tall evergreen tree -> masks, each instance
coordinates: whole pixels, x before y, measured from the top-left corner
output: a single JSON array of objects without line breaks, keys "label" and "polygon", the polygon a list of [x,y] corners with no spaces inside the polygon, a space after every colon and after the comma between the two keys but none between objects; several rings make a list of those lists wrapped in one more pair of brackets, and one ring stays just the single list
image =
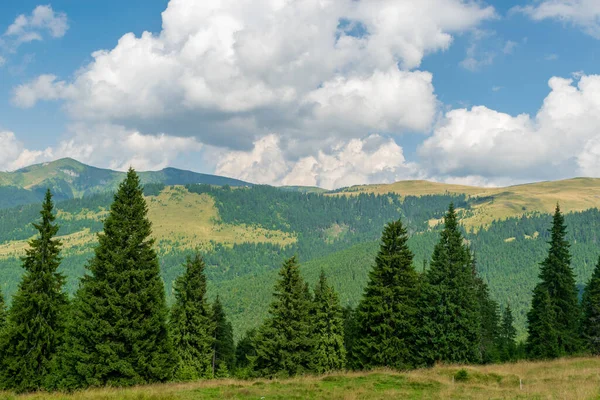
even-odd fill
[{"label": "tall evergreen tree", "polygon": [[255,371],[261,376],[292,376],[310,371],[310,366],[312,358],[313,341],[311,336],[310,319],[310,302],[307,295],[306,286],[301,276],[296,256],[285,261],[279,273],[279,278],[274,287],[274,297],[269,310],[270,315],[260,328],[255,341],[256,358],[254,364]]},{"label": "tall evergreen tree", "polygon": [[73,303],[72,314],[67,329],[68,340],[63,349],[58,370],[62,372],[58,386],[65,388],[106,385],[120,386],[165,381],[172,377],[175,357],[167,326],[168,309],[157,256],[153,248],[154,241],[151,237],[151,223],[147,215],[148,210],[138,175],[131,168],[115,195],[107,218],[104,223],[104,232],[99,234],[94,256],[87,266],[88,272],[82,279]]},{"label": "tall evergreen tree", "polygon": [[480,312],[480,345],[481,361],[486,364],[496,362],[499,358],[498,339],[500,319],[497,302],[493,300],[490,296],[488,287],[484,280],[477,274],[475,257],[473,255],[472,260],[472,271]]},{"label": "tall evergreen tree", "polygon": [[558,337],[555,308],[552,303],[548,290],[543,285],[538,285],[534,290],[532,301],[532,307],[528,313],[528,338],[525,346],[528,357],[536,359],[550,359],[558,357],[561,353]]},{"label": "tall evergreen tree", "polygon": [[582,333],[587,349],[594,355],[600,355],[600,257],[598,262],[588,283],[585,288],[582,301],[583,312]]},{"label": "tall evergreen tree", "polygon": [[[557,204],[551,229],[550,249],[546,258],[541,264],[539,288],[538,293],[547,291],[555,317],[555,330],[557,338],[558,350],[557,356],[572,354],[580,350],[581,345],[580,336],[580,330],[581,312],[578,301],[578,293],[574,274],[571,264],[570,245],[566,239],[566,227],[563,216]],[[543,311],[536,309],[532,301],[532,309],[528,315],[529,331],[534,338],[540,335],[534,331],[535,327],[540,325],[536,323],[546,318],[537,314]],[[541,300],[537,306],[546,306]]]},{"label": "tall evergreen tree", "polygon": [[357,307],[356,314],[358,329],[352,350],[353,363],[359,368],[366,369],[381,366],[385,366],[402,369],[411,368],[416,365],[414,345],[418,331],[417,301],[418,297],[418,275],[413,265],[413,254],[408,247],[408,233],[400,220],[390,223],[384,228],[378,253],[361,301]]},{"label": "tall evergreen tree", "polygon": [[358,335],[358,325],[355,310],[349,305],[343,308],[343,312],[344,324],[343,328],[344,334],[344,344],[346,352],[347,367],[353,369],[357,369],[361,367],[355,363],[353,355],[353,346],[356,339]]},{"label": "tall evergreen tree", "polygon": [[23,261],[24,274],[8,314],[7,324],[0,339],[0,353],[2,357],[0,365],[0,384],[2,388],[20,391],[30,391],[45,388],[48,380],[52,373],[52,366],[57,350],[63,339],[66,307],[69,299],[63,290],[65,278],[58,270],[61,261],[60,254],[61,242],[55,238],[59,228],[54,222],[52,195],[48,189],[46,193],[41,212],[41,222],[33,225],[38,232],[37,238],[31,240]]},{"label": "tall evergreen tree", "polygon": [[344,369],[346,364],[346,350],[344,344],[344,325],[343,312],[339,302],[339,298],[333,287],[328,284],[325,274],[322,270],[320,277],[314,291],[314,298],[312,310],[312,325],[314,345],[312,367],[315,372],[324,373],[329,371],[340,370]]},{"label": "tall evergreen tree", "polygon": [[238,342],[235,349],[235,368],[236,376],[243,378],[247,378],[253,375],[251,369],[254,361],[257,355],[256,354],[255,344],[257,333],[257,329],[251,329],[244,334],[244,335]]},{"label": "tall evergreen tree", "polygon": [[478,301],[477,286],[474,279],[470,251],[463,242],[463,237],[460,231],[454,207],[451,203],[444,219],[444,228],[440,235],[440,239],[434,248],[431,262],[424,279],[421,301],[421,315],[423,319],[417,350],[422,358],[423,363],[430,365],[437,361],[452,363],[476,363],[481,361],[481,311]]},{"label": "tall evergreen tree", "polygon": [[6,323],[7,315],[6,307],[4,298],[0,289],[0,338],[2,334],[2,330],[4,329]]},{"label": "tall evergreen tree", "polygon": [[516,342],[516,330],[514,326],[514,320],[510,306],[508,304],[503,311],[502,316],[498,337],[498,341],[499,357],[501,362],[511,361],[515,360],[517,347]]},{"label": "tall evergreen tree", "polygon": [[214,338],[212,364],[213,375],[221,377],[226,376],[234,372],[235,362],[235,348],[233,336],[233,329],[231,323],[228,321],[219,297],[218,295],[212,307],[212,315],[214,327]]},{"label": "tall evergreen tree", "polygon": [[210,306],[207,301],[206,290],[205,264],[201,256],[197,252],[194,257],[187,260],[184,274],[179,277],[174,284],[175,296],[175,303],[172,308],[170,322],[171,332],[175,348],[179,357],[179,361],[175,376],[179,380],[188,380],[212,377],[214,372],[212,367],[215,326]]}]

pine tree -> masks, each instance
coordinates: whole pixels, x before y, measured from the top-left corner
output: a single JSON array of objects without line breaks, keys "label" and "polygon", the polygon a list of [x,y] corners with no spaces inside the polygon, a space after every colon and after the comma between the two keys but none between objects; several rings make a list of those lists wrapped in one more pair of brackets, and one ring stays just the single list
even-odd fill
[{"label": "pine tree", "polygon": [[346,352],[344,344],[344,327],[343,312],[339,302],[339,298],[333,287],[328,284],[325,274],[321,271],[320,279],[315,288],[312,312],[312,324],[314,344],[312,366],[312,370],[318,373],[322,373],[344,369],[346,364]]},{"label": "pine tree", "polygon": [[115,195],[107,218],[104,223],[104,232],[99,234],[94,256],[87,266],[88,272],[82,279],[73,303],[72,314],[67,329],[68,340],[62,350],[58,368],[63,373],[56,384],[62,388],[108,385],[121,386],[166,381],[172,377],[175,357],[167,326],[168,310],[157,256],[153,248],[154,240],[150,238],[152,225],[147,216],[148,210],[138,175],[131,168]]},{"label": "pine tree", "polygon": [[2,336],[2,332],[5,326],[7,318],[7,314],[5,302],[1,290],[0,291],[0,337]]},{"label": "pine tree", "polygon": [[[553,223],[550,231],[551,235],[550,246],[547,258],[541,263],[539,288],[538,293],[547,291],[555,317],[555,323],[554,330],[557,336],[558,350],[557,356],[573,354],[580,350],[581,346],[580,337],[580,331],[581,312],[578,302],[578,295],[574,273],[571,264],[570,246],[566,238],[566,227],[564,223],[564,218],[557,204],[553,219]],[[541,335],[533,330],[538,325],[534,322],[544,320],[543,316],[536,315],[542,311],[536,309],[532,301],[532,308],[528,316],[530,333],[535,337]],[[538,305],[545,306],[544,302],[537,302]]]},{"label": "pine tree", "polygon": [[595,355],[600,355],[600,257],[598,262],[590,279],[585,288],[582,301],[583,314],[582,331],[582,335],[588,350]]},{"label": "pine tree", "polygon": [[558,340],[556,317],[555,311],[547,289],[543,285],[538,285],[534,290],[532,301],[532,307],[528,314],[528,336],[526,344],[526,352],[530,358],[539,359],[549,359],[558,357],[561,352]]},{"label": "pine tree", "polygon": [[179,357],[179,361],[175,376],[178,380],[191,380],[201,378],[208,378],[213,376],[212,364],[215,327],[211,310],[206,297],[206,289],[205,264],[201,256],[197,252],[194,257],[187,259],[184,274],[178,278],[174,284],[175,298],[175,303],[172,307],[170,325],[174,345]]},{"label": "pine tree", "polygon": [[378,253],[361,301],[356,309],[356,316],[358,327],[357,336],[353,344],[352,353],[354,367],[365,369],[381,366],[386,366],[400,369],[413,368],[416,364],[414,345],[418,331],[417,301],[418,295],[418,275],[413,265],[413,254],[408,247],[408,233],[400,220],[390,223],[384,228]]},{"label": "pine tree", "polygon": [[504,362],[516,360],[516,330],[514,327],[514,320],[510,306],[508,304],[503,311],[498,338],[498,345],[500,361]]},{"label": "pine tree", "polygon": [[480,312],[480,345],[481,361],[486,364],[495,362],[499,360],[498,338],[500,318],[498,311],[498,306],[497,302],[491,299],[488,286],[482,278],[477,275],[475,257],[472,257],[472,271]]},{"label": "pine tree", "polygon": [[256,357],[254,361],[254,368],[258,375],[271,377],[276,376],[292,376],[310,371],[310,364],[312,357],[313,341],[311,336],[310,321],[310,305],[304,281],[301,277],[296,257],[292,257],[284,263],[279,273],[279,279],[274,286],[274,297],[269,310],[270,315],[260,328],[255,341]]},{"label": "pine tree", "polygon": [[227,376],[234,372],[235,364],[235,348],[233,336],[233,329],[231,323],[228,321],[219,297],[218,295],[212,307],[212,313],[214,328],[214,338],[212,363],[213,375],[220,377]]},{"label": "pine tree", "polygon": [[48,189],[46,193],[41,212],[41,222],[34,225],[39,235],[30,242],[23,261],[25,272],[9,311],[5,328],[0,339],[0,352],[3,356],[0,365],[0,383],[2,388],[20,391],[31,391],[45,388],[52,373],[53,362],[58,348],[62,342],[64,333],[65,315],[68,299],[63,289],[65,278],[58,270],[61,261],[60,254],[61,242],[55,238],[59,228],[54,222],[52,195]]},{"label": "pine tree", "polygon": [[243,378],[250,378],[253,374],[251,370],[252,366],[257,355],[256,353],[255,344],[257,333],[257,329],[249,329],[244,335],[237,344],[235,350],[235,368],[236,376]]},{"label": "pine tree", "polygon": [[477,289],[474,279],[470,251],[463,243],[463,237],[460,231],[454,207],[451,203],[444,220],[444,228],[440,235],[440,239],[434,248],[432,259],[424,278],[421,301],[422,327],[416,349],[425,364],[430,365],[437,361],[451,363],[477,363],[481,361],[480,341],[481,337],[480,326],[481,322],[480,307],[478,303]]}]

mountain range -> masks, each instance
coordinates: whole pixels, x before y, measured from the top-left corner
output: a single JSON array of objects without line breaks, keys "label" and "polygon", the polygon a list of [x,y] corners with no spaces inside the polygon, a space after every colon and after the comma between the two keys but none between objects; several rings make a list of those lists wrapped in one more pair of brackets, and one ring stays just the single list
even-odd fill
[{"label": "mountain range", "polygon": [[[421,181],[404,181],[391,184],[363,185],[330,191],[311,187],[270,187],[228,178],[168,168],[155,172],[141,172],[165,285],[170,299],[173,281],[181,272],[184,259],[198,249],[206,259],[210,296],[219,294],[232,320],[237,337],[258,324],[265,315],[270,298],[270,287],[284,258],[295,254],[299,256],[308,281],[314,283],[322,269],[329,275],[345,305],[354,306],[360,297],[378,245],[378,238],[385,223],[401,217],[409,227],[414,261],[418,269],[425,268],[437,238],[443,214],[451,201],[457,206],[466,237],[476,254],[480,273],[489,284],[492,296],[502,305],[511,304],[520,334],[524,334],[526,312],[529,307],[531,291],[537,280],[539,265],[546,253],[550,213],[558,202],[566,214],[574,266],[579,286],[587,281],[599,255],[598,234],[600,226],[600,179],[582,178],[498,188],[486,188]],[[71,159],[63,159],[0,174],[0,285],[9,302],[22,274],[20,258],[34,232],[32,224],[38,217],[40,197],[48,187],[54,192],[63,250],[62,272],[67,276],[67,289],[72,293],[84,272],[112,199],[112,193],[124,175],[120,172],[88,166]]]}]

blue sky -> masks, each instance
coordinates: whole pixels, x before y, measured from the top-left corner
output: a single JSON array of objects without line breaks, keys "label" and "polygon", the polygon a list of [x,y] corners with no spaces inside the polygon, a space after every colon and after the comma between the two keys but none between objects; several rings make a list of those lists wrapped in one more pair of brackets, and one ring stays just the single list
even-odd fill
[{"label": "blue sky", "polygon": [[[298,0],[290,10],[271,8],[268,1],[223,1],[210,10],[189,0],[158,0],[98,1],[56,0],[49,4],[22,0],[0,2],[0,58],[0,132],[8,150],[0,151],[0,168],[9,169],[68,155],[102,167],[154,169],[168,165],[276,184],[315,184],[327,187],[418,178],[451,182],[496,185],[583,175],[600,176],[600,138],[596,137],[597,78],[599,59],[600,6],[583,0],[475,2],[464,0],[432,0],[429,8],[411,0],[381,0],[389,12],[414,13],[415,27],[377,26],[379,8],[347,0],[319,11],[311,0]],[[333,22],[344,17],[364,24],[365,32],[346,34],[352,43],[345,53],[336,42],[329,51],[321,43],[336,34]],[[39,34],[38,40],[16,42],[23,36],[7,34],[21,14],[29,22],[22,32]],[[275,21],[286,18],[299,24],[295,34]],[[33,11],[42,6],[49,18],[36,24]],[[67,25],[59,34],[51,34],[51,25],[65,20]],[[550,90],[548,83],[552,77],[575,80],[570,84],[560,81]],[[169,7],[168,23],[163,32],[162,12]],[[114,51],[99,59],[91,55],[98,50]],[[131,32],[130,42],[119,44],[119,39]],[[144,30],[153,33],[146,42],[140,38]],[[156,67],[143,68],[146,55],[149,66],[159,57]],[[449,41],[431,32],[440,31],[453,39]],[[575,138],[561,146],[560,137]],[[570,153],[557,158],[558,148]],[[246,51],[265,51],[263,56]],[[314,24],[312,32],[301,30]]]}]

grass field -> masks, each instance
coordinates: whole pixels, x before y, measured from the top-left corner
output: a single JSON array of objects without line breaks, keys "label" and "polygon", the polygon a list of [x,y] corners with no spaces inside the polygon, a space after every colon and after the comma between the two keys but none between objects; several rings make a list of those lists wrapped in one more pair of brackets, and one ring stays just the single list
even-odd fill
[{"label": "grass field", "polygon": [[[18,396],[5,394],[5,399],[22,400],[52,399],[57,400],[101,400],[108,399],[137,400],[246,399],[338,399],[342,400],[361,399],[593,399],[600,398],[600,358],[574,358],[547,362],[525,362],[510,364],[472,367],[444,366],[404,373],[382,370],[366,373],[343,373],[317,377],[303,377],[284,380],[265,380],[243,381],[229,379],[175,384],[152,385],[123,389],[92,389],[68,395],[59,393],[53,394],[44,393]],[[461,368],[467,370],[467,380],[459,381],[453,378]]]},{"label": "grass field", "polygon": [[455,194],[465,194],[470,197],[487,198],[472,209],[473,213],[460,222],[467,227],[475,227],[484,226],[495,220],[499,220],[534,212],[551,213],[558,201],[565,212],[580,211],[600,207],[600,179],[594,178],[576,178],[566,180],[535,183],[497,188],[489,188],[447,184],[425,181],[402,181],[391,184],[353,186],[335,195],[355,195],[361,193],[368,193],[383,194],[391,192],[404,196],[419,196],[450,193]]}]

